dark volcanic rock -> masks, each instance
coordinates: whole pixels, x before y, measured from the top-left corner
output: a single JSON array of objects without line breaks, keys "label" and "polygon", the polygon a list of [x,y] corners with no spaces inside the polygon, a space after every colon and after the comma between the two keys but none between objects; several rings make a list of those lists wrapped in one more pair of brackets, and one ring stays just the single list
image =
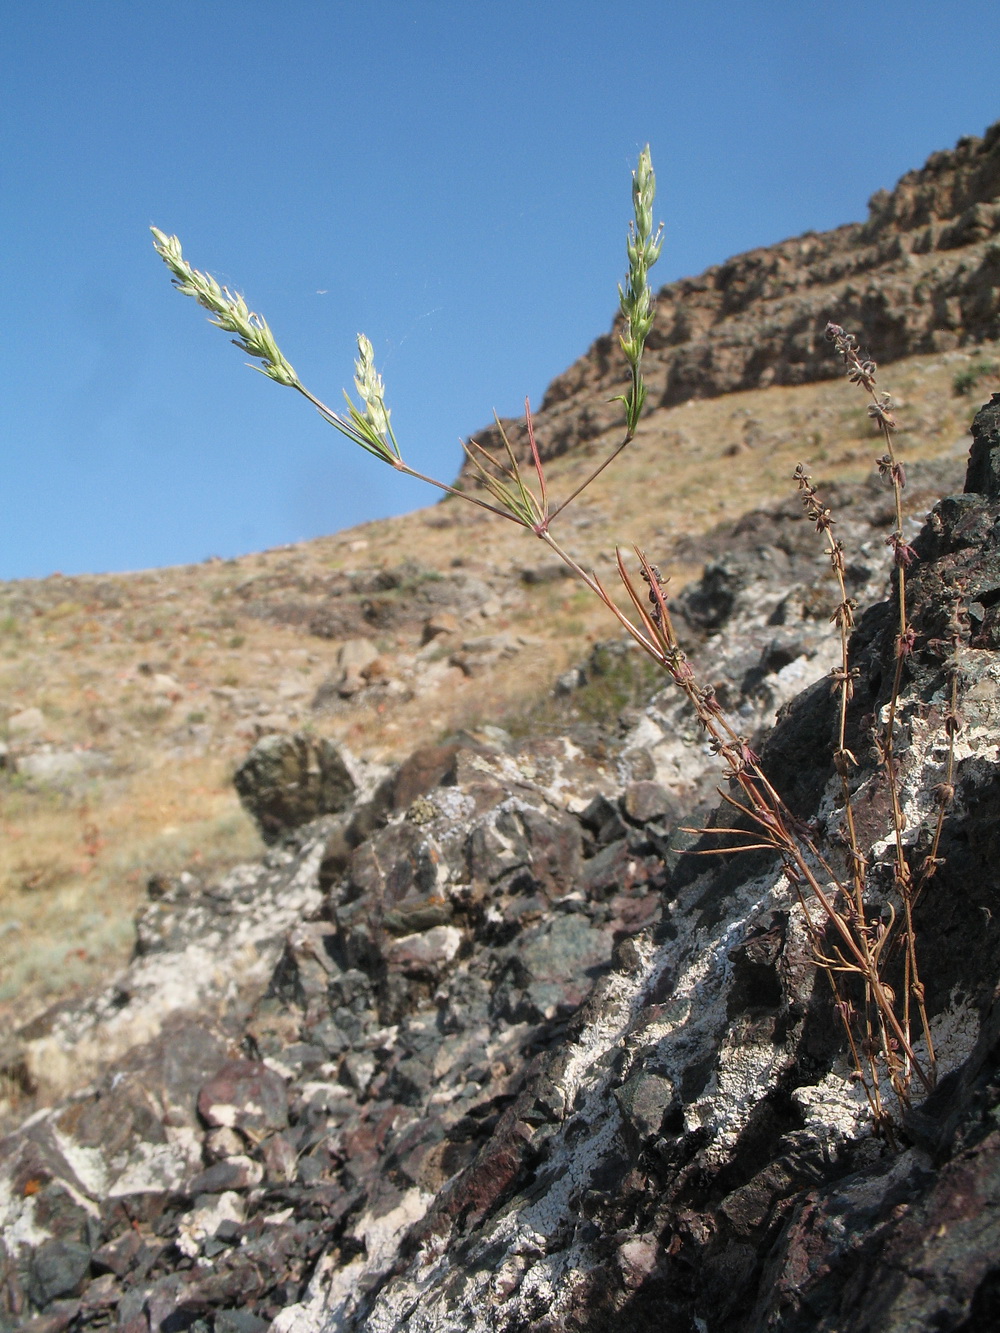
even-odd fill
[{"label": "dark volcanic rock", "polygon": [[994,394],[990,402],[977,413],[972,426],[973,439],[965,491],[982,495],[991,500],[1000,499],[1000,394]]},{"label": "dark volcanic rock", "polygon": [[[1000,504],[972,493],[937,505],[921,537],[908,595],[919,646],[908,666],[900,706],[902,781],[921,818],[929,820],[943,763],[941,723],[950,667],[957,653],[963,731],[957,747],[956,794],[940,840],[945,861],[918,906],[918,934],[939,1063],[938,1090],[907,1114],[895,1147],[871,1137],[866,1110],[788,885],[766,858],[676,871],[663,895],[669,905],[653,935],[630,940],[627,967],[603,980],[573,1020],[564,1044],[542,1061],[476,1161],[432,1206],[412,1240],[416,1247],[348,1326],[398,1330],[679,1328],[725,1330],[969,1329],[992,1326],[997,1308],[996,1112],[1000,1104],[997,938],[993,922],[1000,909],[996,830],[1000,825],[1000,673],[993,650],[976,640],[977,621],[961,611],[992,586]],[[836,828],[829,711],[817,688],[780,720],[767,747],[803,818]],[[876,606],[860,623],[854,644],[860,683],[850,722],[860,735],[865,714],[884,705],[894,648],[893,617]],[[876,777],[862,773],[857,812],[867,847],[885,837],[887,807]],[[531,1108],[543,1089],[545,1102],[562,1108],[543,1137]],[[310,1329],[334,1311],[317,1293],[297,1326]],[[583,813],[590,830],[599,829],[611,816],[598,800]],[[872,850],[873,884],[886,852]],[[478,1201],[471,1213],[455,1206],[466,1196]]]},{"label": "dark volcanic rock", "polygon": [[259,1138],[269,1131],[284,1128],[287,1123],[287,1098],[283,1080],[263,1064],[254,1061],[239,1060],[226,1062],[201,1089],[198,1095],[198,1111],[207,1125],[215,1127],[235,1128],[252,1137]]},{"label": "dark volcanic rock", "polygon": [[[21,1036],[26,1069],[78,1055],[97,1069],[91,1086],[28,1119],[0,1148],[0,1326],[163,1328],[454,1330],[712,1328],[724,1333],[810,1329],[954,1329],[988,1327],[995,1310],[995,1173],[1000,1007],[994,1001],[1000,940],[1000,668],[984,627],[994,599],[1000,503],[971,492],[941,501],[919,537],[908,589],[917,638],[898,711],[900,773],[920,849],[942,773],[941,727],[951,666],[957,659],[962,725],[938,871],[915,910],[941,1078],[933,1095],[908,1109],[892,1146],[875,1137],[794,895],[768,855],[698,858],[711,842],[677,826],[719,778],[704,744],[666,692],[630,723],[620,743],[586,754],[564,738],[495,748],[463,741],[418,753],[354,808],[291,829],[262,861],[211,884],[189,875],[151,883],[136,960],[106,993]],[[731,600],[716,630],[677,607],[697,670],[707,667],[797,814],[837,848],[838,792],[830,762],[834,714],[825,670],[836,661],[820,587],[824,561],[798,509],[747,517],[725,551]],[[861,617],[853,642],[858,685],[849,720],[850,744],[867,764],[870,717],[885,705],[896,630],[885,602]],[[878,587],[880,490],[840,490],[844,535],[860,552],[857,591]],[[885,885],[887,803],[877,777],[859,770],[856,819],[871,853],[872,892]],[[990,449],[969,475],[994,485]],[[732,822],[704,806],[693,822]]]},{"label": "dark volcanic rock", "polygon": [[290,735],[268,735],[256,744],[236,773],[234,782],[242,804],[257,823],[266,842],[274,842],[284,833],[322,815],[344,810],[354,799],[355,783],[337,748],[326,739],[315,739],[298,734]]},{"label": "dark volcanic rock", "polygon": [[[939,1077],[877,1137],[795,892],[768,849],[721,857],[710,829],[730,826],[740,813],[706,803],[720,779],[716,758],[675,696],[666,691],[585,750],[566,737],[492,746],[463,737],[422,751],[360,795],[335,749],[294,736],[263,743],[239,781],[273,844],[264,859],[213,882],[188,874],[151,880],[133,964],[101,994],[47,1016],[17,1033],[15,1057],[42,1104],[0,1144],[0,1331],[14,1328],[382,1333],[644,1330],[973,1332],[999,1318],[1000,981],[1000,485],[996,403],[979,413],[966,493],[940,500],[920,534],[906,584],[916,644],[903,663],[894,742],[914,864],[933,850],[939,798],[949,795],[934,874],[913,909]],[[831,765],[836,710],[826,675],[837,662],[822,546],[795,500],[713,536],[714,564],[674,608],[693,667],[762,754],[766,772],[834,866],[843,864],[841,789]],[[889,796],[872,756],[872,726],[889,701],[898,622],[891,601],[878,600],[861,616],[851,644],[857,684],[848,717],[855,808],[872,902],[892,901]],[[866,245],[895,229],[924,229],[911,254],[946,255],[985,237],[997,135],[966,146],[873,204]],[[876,485],[833,489],[852,596],[882,597],[886,493]],[[434,605],[434,581],[390,571],[326,593],[355,600],[371,624]],[[782,275],[747,262],[720,284],[719,320],[738,319],[756,275],[766,294]],[[43,1078],[76,1062],[78,1089],[46,1107]],[[942,733],[954,679],[961,722],[951,773]],[[942,471],[915,469],[908,495],[950,485]]]}]

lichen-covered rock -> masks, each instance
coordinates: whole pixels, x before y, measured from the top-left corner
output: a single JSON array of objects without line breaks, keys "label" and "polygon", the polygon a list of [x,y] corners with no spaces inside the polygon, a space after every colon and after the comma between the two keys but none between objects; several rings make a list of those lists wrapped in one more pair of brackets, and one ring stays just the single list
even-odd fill
[{"label": "lichen-covered rock", "polygon": [[284,833],[323,815],[343,811],[355,799],[356,783],[337,747],[324,738],[317,739],[298,734],[288,735],[276,734],[265,737],[255,745],[234,776],[234,784],[244,807],[257,823],[265,842],[274,842]]},{"label": "lichen-covered rock", "polygon": [[1000,499],[1000,394],[994,394],[990,403],[981,408],[974,419],[972,427],[973,441],[970,456],[966,487],[967,491],[982,495],[991,500]]},{"label": "lichen-covered rock", "polygon": [[[995,1256],[1000,1235],[994,1199],[998,965],[1000,889],[995,829],[1000,825],[1000,674],[993,650],[973,644],[975,619],[960,612],[991,583],[1000,505],[973,494],[939,504],[916,547],[923,557],[910,582],[911,615],[920,635],[899,708],[901,779],[911,821],[930,816],[942,766],[941,723],[947,684],[946,659],[958,658],[964,727],[956,749],[956,795],[940,841],[944,862],[918,906],[917,925],[939,1072],[938,1090],[907,1116],[901,1146],[872,1138],[868,1115],[788,883],[767,859],[676,871],[666,886],[664,914],[652,933],[631,941],[627,968],[606,976],[574,1019],[563,1044],[541,1060],[473,1163],[439,1195],[408,1239],[408,1252],[353,1314],[314,1285],[309,1302],[278,1317],[282,1331],[331,1327],[388,1330],[675,1328],[738,1330],[972,1329],[995,1318]],[[828,829],[839,820],[830,760],[828,704],[808,696],[788,710],[766,751],[775,784],[793,788],[799,814]],[[859,626],[855,644],[859,683],[851,726],[885,703],[894,649],[892,617],[877,605]],[[877,776],[865,773],[858,810],[866,842],[885,847],[886,811]],[[946,653],[940,649],[942,616],[951,630]]]},{"label": "lichen-covered rock", "polygon": [[[941,727],[950,670],[957,661],[962,725],[939,869],[915,909],[939,1076],[934,1094],[908,1109],[892,1145],[876,1137],[794,892],[769,854],[692,856],[717,844],[678,826],[719,778],[699,738],[679,733],[672,698],[662,695],[618,737],[586,749],[568,738],[455,742],[417,754],[346,809],[290,830],[263,860],[212,884],[190,874],[152,882],[133,964],[108,990],[17,1034],[26,1079],[36,1084],[39,1108],[0,1143],[0,1327],[174,1329],[444,1333],[676,1328],[724,1333],[972,1330],[995,1322],[1000,912],[1000,665],[984,624],[995,599],[1000,503],[971,492],[939,503],[920,537],[908,585],[917,640],[897,713],[901,786],[919,852],[942,773]],[[719,619],[683,615],[695,664],[707,663],[795,813],[836,850],[840,796],[829,762],[835,717],[826,672],[830,629],[815,584],[824,563],[801,519],[787,509],[749,519],[726,553],[729,597]],[[895,651],[892,607],[877,603],[858,623],[849,742],[860,759],[856,816],[877,877],[887,862],[887,799],[868,757],[869,718],[885,706]],[[870,542],[879,492],[843,490],[846,528]],[[864,555],[856,589],[878,584],[876,561]],[[79,1075],[54,1105],[57,1067]],[[784,558],[759,550],[765,522]],[[694,822],[731,822],[704,806]]]}]

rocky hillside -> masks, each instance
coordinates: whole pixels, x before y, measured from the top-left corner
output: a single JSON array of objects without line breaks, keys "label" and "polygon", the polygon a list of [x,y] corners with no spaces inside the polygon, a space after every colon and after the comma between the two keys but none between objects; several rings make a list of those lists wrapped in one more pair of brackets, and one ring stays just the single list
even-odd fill
[{"label": "rocky hillside", "polygon": [[[709,819],[717,761],[668,691],[631,715],[625,731],[519,741],[499,731],[420,749],[384,776],[352,774],[330,742],[274,734],[259,742],[237,781],[271,849],[263,860],[214,879],[188,873],[151,882],[131,967],[90,999],[22,1028],[7,1068],[27,1086],[61,1064],[82,1085],[0,1142],[0,1327],[48,1332],[116,1327],[135,1333],[258,1333],[632,1330],[969,1332],[996,1326],[998,1010],[1000,651],[1000,393],[979,416],[965,491],[938,503],[917,540],[909,609],[917,635],[897,711],[900,778],[918,838],[942,779],[950,622],[962,721],[939,870],[919,904],[916,921],[938,1068],[937,1088],[895,1117],[892,1136],[875,1136],[825,981],[817,975],[795,897],[775,856],[693,856],[718,844],[685,826]],[[698,676],[712,683],[795,812],[834,855],[842,813],[830,753],[835,724],[826,560],[797,504],[750,515],[676,607]],[[867,742],[892,680],[896,620],[891,602],[877,601],[853,637],[856,689],[847,741],[861,758],[855,801],[875,893],[889,865],[888,806]],[[880,583],[884,494],[874,484],[831,493],[851,552],[848,583],[860,602]],[[950,488],[940,468],[921,484]]]},{"label": "rocky hillside", "polygon": [[[684,707],[618,638],[600,607],[509,527],[454,501],[295,547],[180,569],[0,585],[0,1018],[4,1139],[0,1144],[0,1329],[312,1333],[316,1330],[732,1330],[984,1329],[998,1320],[995,1217],[997,822],[1000,397],[979,416],[973,464],[960,497],[972,403],[1000,384],[996,223],[1000,130],[936,156],[872,205],[870,221],[747,255],[664,291],[647,370],[654,403],[628,453],[560,522],[565,544],[610,578],[615,544],[639,540],[673,575],[674,607],[694,669],[729,711],[803,821],[836,847],[840,816],[830,762],[830,669],[837,662],[828,561],[789,484],[801,458],[822,478],[848,553],[848,594],[870,608],[856,632],[852,746],[865,765],[893,663],[884,540],[892,502],[872,474],[871,423],[819,334],[827,315],[855,326],[880,360],[899,409],[911,535],[923,526],[913,587],[917,650],[908,666],[897,744],[916,845],[941,775],[942,606],[958,605],[962,731],[942,868],[918,913],[940,1077],[934,1095],[899,1117],[892,1143],[875,1138],[788,886],[770,859],[706,859],[689,828],[716,820],[717,761]],[[573,488],[615,432],[613,333],[550,388],[537,427],[556,493]],[[865,766],[859,796],[876,889],[885,870],[885,799]]]},{"label": "rocky hillside", "polygon": [[[512,527],[453,501],[297,546],[182,568],[95,577],[61,577],[0,585],[0,1019],[18,1018],[99,981],[129,960],[134,918],[150,875],[226,869],[260,852],[259,836],[237,801],[231,774],[258,736],[302,729],[346,747],[365,765],[399,762],[416,746],[489,724],[559,733],[575,716],[613,721],[622,704],[641,702],[640,683],[616,675],[592,680],[583,694],[552,696],[560,678],[615,630],[606,612]],[[589,566],[614,582],[613,547],[642,541],[679,588],[725,545],[741,514],[788,498],[795,464],[804,459],[819,477],[858,480],[870,474],[877,447],[860,395],[839,380],[756,389],[655,410],[614,468],[559,520],[566,544]],[[907,358],[883,378],[897,399],[903,457],[962,466],[974,393],[1000,386],[1000,347],[996,343]],[[600,438],[552,461],[550,482],[556,494],[570,490],[593,465]],[[910,487],[905,499],[917,521],[934,497]]]},{"label": "rocky hillside", "polygon": [[[741,255],[659,290],[657,313],[643,365],[651,408],[775,384],[793,385],[836,376],[837,368],[821,336],[828,319],[861,331],[877,360],[887,362],[920,353],[943,351],[1000,337],[1000,121],[979,138],[966,137],[952,150],[933,153],[923,168],[907,173],[891,192],[882,189],[869,201],[869,219],[820,234],[812,233]],[[555,456],[618,425],[622,412],[609,399],[623,391],[624,377],[616,326],[549,386],[535,420],[544,457]],[[527,459],[524,425],[510,420],[503,425]],[[489,427],[474,437],[487,448],[501,444],[497,430]]]}]

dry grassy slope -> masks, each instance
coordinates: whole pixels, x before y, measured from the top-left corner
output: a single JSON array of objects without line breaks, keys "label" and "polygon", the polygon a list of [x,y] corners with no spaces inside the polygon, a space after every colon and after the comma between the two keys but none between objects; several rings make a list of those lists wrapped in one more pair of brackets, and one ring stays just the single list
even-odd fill
[{"label": "dry grassy slope", "polygon": [[[258,853],[260,842],[230,788],[233,768],[260,730],[299,726],[332,737],[367,759],[390,760],[452,729],[508,719],[549,690],[556,675],[614,627],[586,592],[563,580],[525,584],[521,572],[547,562],[545,551],[511,526],[454,500],[296,546],[230,560],[130,574],[0,584],[0,738],[5,721],[34,707],[42,711],[41,728],[7,736],[23,773],[0,775],[0,1015],[23,1019],[55,998],[86,987],[125,961],[132,943],[131,920],[149,876],[191,865],[210,871]],[[673,543],[787,495],[794,465],[803,458],[818,477],[861,478],[877,451],[860,394],[841,381],[748,391],[658,410],[645,421],[631,450],[561,519],[563,541],[588,564],[609,575],[614,545],[639,541],[667,568]],[[955,376],[1000,358],[1000,348],[989,346],[898,361],[883,378],[900,403],[900,451],[912,459],[964,453],[973,407],[1000,381],[985,372],[969,398],[953,393]],[[315,606],[344,604],[327,596],[354,570],[370,593],[373,573],[417,562],[396,588],[346,599],[374,618],[364,631],[381,653],[370,687],[316,709],[315,693],[335,669],[338,639],[316,636]],[[552,462],[549,486],[563,495],[614,439],[608,435]],[[49,784],[23,776],[26,757],[65,754],[92,770]],[[457,588],[459,627],[420,651],[428,608]],[[675,587],[698,570],[674,566]]]}]

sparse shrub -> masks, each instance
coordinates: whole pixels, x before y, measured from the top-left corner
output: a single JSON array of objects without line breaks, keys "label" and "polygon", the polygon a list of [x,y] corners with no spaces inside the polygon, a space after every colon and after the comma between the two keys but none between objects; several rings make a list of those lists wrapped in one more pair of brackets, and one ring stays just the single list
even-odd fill
[{"label": "sparse shrub", "polygon": [[952,383],[953,391],[956,396],[967,396],[972,393],[983,379],[1000,377],[1000,363],[994,361],[978,360],[955,374]]},{"label": "sparse shrub", "polygon": [[169,704],[145,703],[134,706],[128,712],[129,720],[140,727],[157,726],[171,715],[171,708]]},{"label": "sparse shrub", "polygon": [[[583,568],[551,531],[554,522],[633,440],[646,397],[641,371],[643,351],[654,317],[649,271],[660,253],[661,233],[653,228],[654,175],[647,148],[632,178],[633,217],[627,242],[628,274],[618,296],[623,319],[619,339],[629,375],[620,395],[625,417],[623,438],[566,498],[554,504],[549,494],[529,404],[525,405],[530,468],[517,457],[498,419],[504,455],[496,459],[472,440],[464,448],[482,491],[462,490],[419,473],[405,462],[390,419],[371,341],[359,333],[354,383],[360,407],[345,392],[346,412],[334,412],[303,385],[263,317],[251,311],[244,300],[186,262],[178,239],[153,228],[154,246],[171,271],[176,288],[212,312],[212,322],[233,335],[233,343],[261,364],[252,368],[304,396],[330,425],[380,462],[513,523],[537,537],[612,614],[641,652],[594,674],[596,714],[621,707],[637,689],[631,658],[648,661],[661,681],[663,671],[685,695],[729,775],[733,827],[710,830],[737,839],[734,850],[770,850],[779,858],[787,880],[799,897],[816,964],[827,976],[857,1074],[866,1092],[875,1126],[892,1143],[897,1123],[882,1092],[887,1081],[901,1109],[909,1104],[913,1079],[925,1094],[935,1086],[935,1061],[919,972],[912,907],[935,870],[943,817],[952,795],[953,741],[957,729],[956,674],[951,673],[951,702],[944,719],[949,755],[937,798],[937,824],[929,854],[915,870],[908,862],[893,733],[905,661],[913,651],[915,635],[907,615],[906,572],[915,555],[904,538],[901,496],[905,476],[893,448],[894,421],[890,397],[876,390],[876,365],[858,352],[856,338],[833,323],[826,329],[852,380],[869,396],[867,410],[846,407],[841,417],[850,436],[868,435],[874,422],[885,445],[877,466],[893,490],[894,524],[887,541],[894,555],[897,618],[895,672],[887,718],[872,730],[892,808],[893,875],[888,891],[876,885],[854,825],[850,776],[856,762],[845,742],[846,715],[855,682],[848,649],[856,606],[846,591],[843,548],[832,532],[833,519],[801,464],[795,474],[810,519],[825,542],[839,594],[833,616],[841,635],[841,661],[832,675],[840,706],[839,734],[830,760],[842,783],[847,873],[835,872],[840,854],[818,842],[810,828],[794,817],[769,781],[748,741],[727,717],[711,686],[699,682],[674,632],[661,573],[640,548],[634,548],[638,571],[617,551],[617,569],[630,606],[622,611],[597,577]],[[887,961],[899,945],[903,978],[898,997],[887,979]],[[971,390],[980,370],[974,366],[955,381],[956,394]]]}]

